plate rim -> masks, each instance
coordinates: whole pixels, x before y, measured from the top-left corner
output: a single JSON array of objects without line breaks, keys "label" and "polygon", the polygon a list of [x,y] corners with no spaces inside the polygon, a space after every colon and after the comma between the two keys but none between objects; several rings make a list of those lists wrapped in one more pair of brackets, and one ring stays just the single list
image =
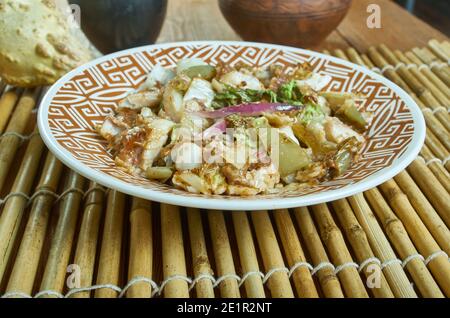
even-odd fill
[{"label": "plate rim", "polygon": [[[408,166],[417,156],[425,141],[426,129],[425,121],[422,112],[411,96],[396,84],[379,74],[367,68],[345,60],[318,52],[310,50],[275,44],[240,41],[183,41],[166,43],[146,45],[115,52],[98,58],[88,62],[67,73],[51,86],[40,101],[39,106],[37,120],[39,132],[45,144],[51,152],[68,167],[86,178],[104,186],[121,192],[130,195],[153,201],[174,205],[212,210],[244,210],[248,211],[281,209],[299,207],[328,202],[344,198],[373,188],[395,176]],[[296,197],[263,199],[256,198],[252,199],[232,199],[200,197],[187,197],[179,194],[167,193],[130,184],[124,181],[89,167],[75,159],[67,150],[60,146],[53,136],[48,125],[48,109],[52,99],[60,88],[68,79],[97,64],[119,56],[156,48],[164,48],[176,46],[188,46],[191,45],[224,45],[253,46],[263,48],[273,48],[283,50],[291,50],[324,58],[358,70],[381,82],[395,92],[405,103],[412,115],[414,130],[411,141],[405,152],[397,159],[397,163],[384,168],[364,179],[343,188],[308,194]]]}]

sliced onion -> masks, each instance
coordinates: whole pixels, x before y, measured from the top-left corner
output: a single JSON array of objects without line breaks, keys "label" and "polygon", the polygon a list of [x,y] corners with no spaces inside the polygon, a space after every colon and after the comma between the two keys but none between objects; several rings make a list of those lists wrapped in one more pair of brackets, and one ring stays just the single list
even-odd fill
[{"label": "sliced onion", "polygon": [[213,119],[222,118],[232,114],[237,114],[245,116],[255,116],[259,115],[263,113],[291,111],[299,109],[299,106],[295,106],[287,104],[277,103],[264,103],[252,103],[236,105],[236,106],[225,107],[221,109],[213,111],[206,111],[196,112],[193,114],[203,118],[211,118]]},{"label": "sliced onion", "polygon": [[225,132],[226,130],[226,123],[224,119],[220,119],[214,124],[208,128],[203,131],[202,136],[203,139],[206,140],[215,135],[221,134]]}]

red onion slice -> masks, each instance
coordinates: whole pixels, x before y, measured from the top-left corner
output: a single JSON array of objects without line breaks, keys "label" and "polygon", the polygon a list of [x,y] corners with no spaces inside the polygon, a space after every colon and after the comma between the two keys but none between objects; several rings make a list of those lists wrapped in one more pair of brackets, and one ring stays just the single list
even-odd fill
[{"label": "red onion slice", "polygon": [[219,120],[211,126],[203,131],[202,136],[203,139],[206,140],[215,135],[221,134],[225,132],[226,130],[226,123],[224,119],[221,119]]}]

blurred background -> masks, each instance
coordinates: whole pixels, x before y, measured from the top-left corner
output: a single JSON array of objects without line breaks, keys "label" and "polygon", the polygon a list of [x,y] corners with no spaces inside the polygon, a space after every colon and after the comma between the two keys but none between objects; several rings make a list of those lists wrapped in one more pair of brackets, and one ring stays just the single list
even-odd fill
[{"label": "blurred background", "polygon": [[[175,24],[179,29],[171,30],[172,39],[177,38],[173,32],[180,34],[182,39],[199,38],[188,22],[180,25],[177,21],[181,21],[184,15],[205,23],[205,28],[227,30],[219,40],[227,40],[227,36],[237,33],[243,40],[282,44],[300,47],[317,48],[340,25],[352,7],[357,15],[349,14],[347,19],[359,19],[365,28],[366,9],[367,3],[377,4],[376,0],[363,3],[355,0],[324,0],[285,0],[281,1],[267,0],[208,0],[207,4],[203,1],[190,1],[188,7],[184,1],[171,0],[68,0],[73,4],[77,4],[81,10],[81,27],[88,37],[104,54],[136,46],[165,41],[164,37],[159,37],[161,28],[170,28]],[[450,0],[391,0],[443,33],[450,37]],[[210,9],[219,10],[225,21],[209,21]],[[398,19],[389,12],[381,13],[381,22],[384,14],[386,19]],[[409,27],[400,23],[398,29]],[[172,14],[165,16],[170,6]],[[399,15],[398,20],[403,20]]]},{"label": "blurred background", "polygon": [[410,12],[426,22],[432,26],[448,36],[450,36],[450,0],[395,0],[395,2],[404,7]]}]

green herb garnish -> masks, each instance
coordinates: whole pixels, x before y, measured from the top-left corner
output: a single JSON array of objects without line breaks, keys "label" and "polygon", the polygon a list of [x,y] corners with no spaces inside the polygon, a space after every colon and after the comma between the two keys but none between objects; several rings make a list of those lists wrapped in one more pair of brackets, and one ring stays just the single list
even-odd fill
[{"label": "green herb garnish", "polygon": [[303,124],[307,125],[312,121],[319,118],[323,117],[324,113],[323,112],[318,105],[312,103],[308,103],[304,109],[299,115],[298,118]]},{"label": "green herb garnish", "polygon": [[249,103],[261,101],[264,98],[272,103],[280,102],[296,106],[300,106],[304,104],[304,97],[298,88],[295,80],[293,80],[280,86],[277,92],[270,90],[239,89],[228,85],[224,85],[225,88],[223,92],[217,93],[212,104],[213,108],[218,109],[229,106],[244,103]]},{"label": "green herb garnish", "polygon": [[270,90],[239,89],[233,87],[229,85],[225,85],[225,91],[216,94],[212,106],[213,108],[218,109],[229,106],[244,103],[250,103],[260,101],[264,98],[268,98],[272,102],[276,102],[276,93]]},{"label": "green herb garnish", "polygon": [[278,101],[292,105],[303,105],[304,103],[303,99],[303,95],[298,88],[295,80],[293,80],[289,82],[284,84],[279,87],[277,95]]}]

